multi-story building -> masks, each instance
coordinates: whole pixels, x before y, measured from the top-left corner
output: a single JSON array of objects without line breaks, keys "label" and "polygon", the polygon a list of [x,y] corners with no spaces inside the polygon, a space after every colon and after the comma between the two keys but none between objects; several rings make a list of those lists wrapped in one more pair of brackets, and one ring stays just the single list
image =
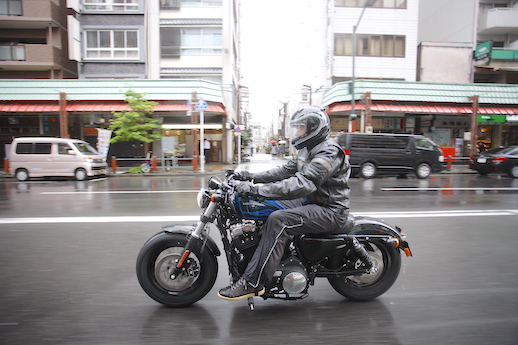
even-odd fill
[{"label": "multi-story building", "polygon": [[13,78],[62,79],[71,78],[77,78],[77,67],[75,63],[69,60],[68,53],[67,8],[65,0],[2,0],[0,4],[0,79]]},{"label": "multi-story building", "polygon": [[[204,134],[213,144],[213,159],[228,162],[233,160],[237,140],[233,133],[234,126],[240,122],[239,23],[239,0],[12,0],[0,2],[0,78],[27,79],[75,78],[96,80],[105,79],[121,79],[120,100],[124,101],[124,91],[133,86],[138,88],[138,92],[154,91],[142,87],[141,79],[169,79],[171,85],[176,85],[174,80],[180,81],[171,93],[186,95],[184,99],[166,100],[179,104],[170,111],[156,113],[164,125],[164,135],[191,149],[186,155],[195,155],[192,134],[192,118],[188,116],[193,109],[196,95],[213,94],[214,90],[186,88],[185,85],[207,85],[196,81],[200,79],[216,83],[220,86],[224,107],[218,102],[211,104],[212,99],[205,99],[209,103],[204,115],[204,120],[207,125]],[[0,114],[0,123],[9,134],[3,141],[9,141],[13,120],[17,130],[23,118],[28,118],[36,128],[43,128],[37,116],[19,113],[15,114]],[[83,120],[74,123],[84,123],[90,128],[96,125],[107,127],[108,121],[99,124],[96,120],[105,117],[118,109],[105,107],[102,112],[96,111],[82,113]],[[162,146],[159,141],[152,146],[158,157],[162,155]],[[98,94],[97,101],[104,102],[103,94]],[[179,79],[192,79],[191,84]],[[96,95],[82,96],[91,99]],[[220,99],[219,95],[214,95],[213,99]]]},{"label": "multi-story building", "polygon": [[460,79],[455,82],[493,83],[512,84],[518,83],[518,0],[474,0],[438,1],[421,0],[419,11],[419,42],[431,42],[437,47],[443,44],[442,49],[436,49],[435,59],[429,59],[427,64],[421,67],[437,70],[437,73],[419,76],[420,81],[432,81],[430,78],[440,81],[438,74],[449,75],[443,70],[453,63],[449,55],[453,51],[457,51],[466,45],[471,46],[471,59],[464,59],[462,69],[469,68],[471,80]]},{"label": "multi-story building", "polygon": [[145,0],[126,0],[122,1],[106,0],[68,0],[67,3],[72,12],[68,17],[70,37],[70,58],[78,62],[79,79],[141,79],[147,77],[146,72],[147,45],[146,38],[146,4]]},{"label": "multi-story building", "polygon": [[335,0],[331,18],[333,42],[332,57],[331,74],[332,84],[337,82],[350,80],[353,75],[353,36],[355,36],[356,44],[354,75],[356,79],[377,79],[415,81],[416,62],[418,41],[417,42],[419,0],[378,0],[374,1],[356,0]]}]

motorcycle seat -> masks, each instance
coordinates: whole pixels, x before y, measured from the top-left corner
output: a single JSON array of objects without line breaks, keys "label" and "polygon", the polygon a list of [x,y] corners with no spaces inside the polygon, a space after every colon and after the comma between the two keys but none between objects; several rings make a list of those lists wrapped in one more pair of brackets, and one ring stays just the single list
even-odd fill
[{"label": "motorcycle seat", "polygon": [[354,227],[355,223],[355,217],[351,214],[349,213],[346,220],[341,227],[337,228],[336,230],[331,232],[333,234],[345,234],[347,233]]}]

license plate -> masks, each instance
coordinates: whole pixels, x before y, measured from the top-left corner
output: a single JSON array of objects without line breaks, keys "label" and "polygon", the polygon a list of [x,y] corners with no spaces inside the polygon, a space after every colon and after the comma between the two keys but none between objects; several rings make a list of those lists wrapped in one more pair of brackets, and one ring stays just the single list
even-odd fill
[{"label": "license plate", "polygon": [[479,163],[486,163],[487,161],[487,159],[485,158],[478,158],[477,161]]}]

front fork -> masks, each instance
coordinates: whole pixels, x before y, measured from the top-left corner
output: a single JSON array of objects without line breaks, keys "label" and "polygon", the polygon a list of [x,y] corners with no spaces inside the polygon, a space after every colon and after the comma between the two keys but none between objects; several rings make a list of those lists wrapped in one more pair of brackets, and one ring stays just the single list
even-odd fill
[{"label": "front fork", "polygon": [[176,267],[172,270],[170,278],[173,280],[176,279],[181,272],[184,265],[189,255],[193,251],[201,251],[203,248],[208,238],[209,235],[203,236],[203,231],[209,222],[213,221],[215,212],[217,205],[215,202],[211,202],[202,214],[200,218],[195,227],[188,237],[188,240],[184,248],[184,250],[180,259],[177,263]]}]

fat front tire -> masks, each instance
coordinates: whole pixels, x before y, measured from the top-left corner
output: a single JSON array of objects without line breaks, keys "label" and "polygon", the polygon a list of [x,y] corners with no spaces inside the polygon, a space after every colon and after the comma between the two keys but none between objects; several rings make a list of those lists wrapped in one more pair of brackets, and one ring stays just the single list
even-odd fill
[{"label": "fat front tire", "polygon": [[376,165],[370,162],[367,162],[362,165],[360,170],[360,174],[362,177],[367,179],[374,178],[377,172],[377,170]]},{"label": "fat front tire", "polygon": [[375,241],[360,241],[365,247],[373,260],[378,270],[374,273],[366,273],[362,275],[328,277],[328,280],[333,288],[340,294],[351,300],[358,301],[368,301],[376,298],[384,293],[393,285],[399,274],[401,263],[401,256],[399,250],[392,245],[380,240]]},{"label": "fat front tire", "polygon": [[420,163],[416,168],[415,172],[416,176],[420,179],[425,179],[429,177],[432,171],[431,166],[427,163]]},{"label": "fat front tire", "polygon": [[162,232],[151,238],[143,247],[138,255],[136,267],[137,277],[142,288],[152,299],[169,307],[183,307],[191,305],[205,296],[214,285],[218,270],[217,259],[207,247],[201,252],[191,252],[183,267],[182,272],[174,280],[170,278],[172,271],[182,256],[187,239],[185,234],[174,234]]}]

